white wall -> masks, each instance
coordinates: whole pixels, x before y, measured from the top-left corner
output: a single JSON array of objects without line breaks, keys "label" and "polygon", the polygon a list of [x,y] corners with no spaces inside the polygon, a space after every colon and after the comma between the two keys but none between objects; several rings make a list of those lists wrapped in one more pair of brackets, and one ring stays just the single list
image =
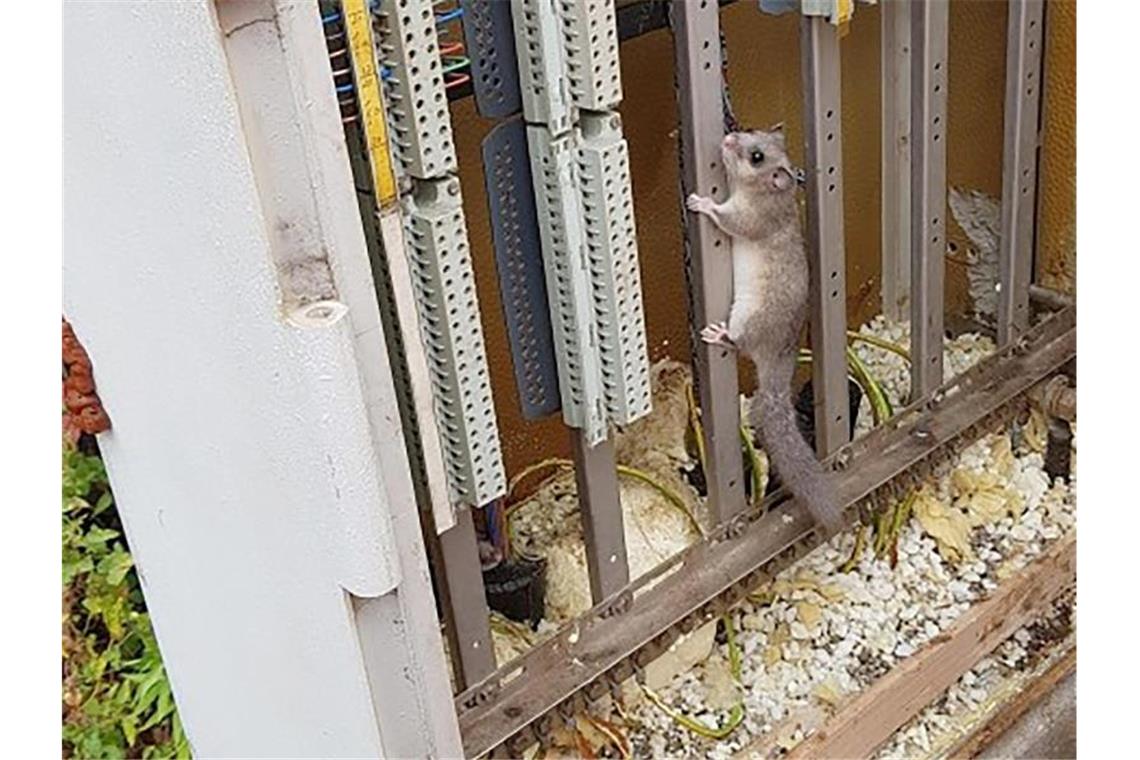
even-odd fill
[{"label": "white wall", "polygon": [[[175,2],[70,2],[65,5],[65,313],[92,358],[98,388],[114,428],[99,439],[185,726],[198,756],[375,756],[406,751],[412,738],[384,735],[382,703],[392,700],[375,662],[392,660],[391,652],[362,652],[352,593],[391,600],[386,618],[361,622],[369,646],[407,648],[420,674],[405,685],[401,701],[438,716],[408,722],[407,732],[434,733],[432,754],[454,755],[458,742],[411,494],[371,282],[331,89],[302,97],[313,177],[296,178],[314,186],[323,247],[340,291],[341,317],[302,330],[282,315],[271,231],[282,223],[260,196],[214,8],[203,0]],[[313,3],[282,2],[276,28],[286,35],[301,16],[302,45],[311,65],[323,51]],[[383,633],[410,621],[418,626],[415,641],[386,641]],[[329,74],[308,64],[294,85],[300,92]]]}]

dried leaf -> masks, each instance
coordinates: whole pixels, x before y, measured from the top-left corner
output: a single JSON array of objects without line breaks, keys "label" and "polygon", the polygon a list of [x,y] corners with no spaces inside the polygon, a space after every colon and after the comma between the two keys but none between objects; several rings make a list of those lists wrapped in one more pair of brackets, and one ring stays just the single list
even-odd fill
[{"label": "dried leaf", "polygon": [[709,708],[715,710],[725,710],[730,709],[740,701],[741,696],[738,685],[733,677],[727,660],[719,656],[712,656],[703,664],[704,676],[703,682],[706,692],[705,701]]},{"label": "dried leaf", "polygon": [[768,645],[763,652],[763,661],[766,666],[770,667],[775,665],[782,660],[782,650],[780,646],[776,645]]},{"label": "dried leaf", "polygon": [[973,557],[970,541],[971,526],[965,514],[953,507],[948,508],[933,494],[927,489],[923,489],[916,497],[913,507],[913,512],[925,531],[936,541],[939,551],[948,561],[955,562]]},{"label": "dried leaf", "polygon": [[1012,443],[1009,435],[994,435],[990,440],[991,456],[991,467],[1004,480],[1008,480],[1013,474],[1016,462],[1012,449]]},{"label": "dried leaf", "polygon": [[967,467],[955,469],[951,476],[951,484],[956,495],[967,496],[978,491],[989,490],[1001,486],[1004,480],[993,471],[977,471]]},{"label": "dried leaf", "polygon": [[814,628],[819,622],[822,616],[821,608],[817,605],[806,601],[796,602],[797,617],[803,624],[809,628]]},{"label": "dried leaf", "polygon": [[841,692],[835,680],[830,678],[814,686],[812,692],[813,696],[818,700],[832,707],[837,707],[842,698]]},{"label": "dried leaf", "polygon": [[1023,440],[1032,451],[1043,454],[1047,445],[1048,426],[1045,416],[1041,410],[1031,406],[1029,420],[1022,432]]},{"label": "dried leaf", "polygon": [[791,640],[791,632],[788,624],[783,622],[778,625],[769,638],[769,644],[776,646],[781,646]]}]

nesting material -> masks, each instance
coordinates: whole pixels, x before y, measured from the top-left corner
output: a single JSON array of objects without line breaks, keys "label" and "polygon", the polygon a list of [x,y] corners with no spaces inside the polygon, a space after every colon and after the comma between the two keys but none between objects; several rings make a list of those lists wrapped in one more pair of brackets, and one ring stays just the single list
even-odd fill
[{"label": "nesting material", "polygon": [[[512,530],[517,549],[547,557],[546,625],[540,626],[539,635],[587,611],[592,606],[585,550],[573,473],[565,470],[554,476],[515,511]],[[672,360],[659,361],[651,369],[654,412],[616,434],[615,453],[618,463],[639,469],[680,497],[691,514],[700,519],[705,508],[694,488],[681,476],[681,470],[692,465],[684,444],[688,413],[685,389],[690,380],[689,367]],[[619,477],[620,497],[623,510],[625,540],[632,579],[645,573],[701,538],[690,518],[651,486],[629,477]]]}]

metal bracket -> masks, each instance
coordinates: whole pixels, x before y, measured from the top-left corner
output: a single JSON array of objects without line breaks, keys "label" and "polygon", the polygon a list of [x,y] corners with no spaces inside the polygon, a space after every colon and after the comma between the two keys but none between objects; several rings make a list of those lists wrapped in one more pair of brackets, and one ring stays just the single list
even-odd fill
[{"label": "metal bracket", "polygon": [[998,296],[998,344],[1002,345],[1020,336],[1029,326],[1029,286],[1032,280],[1039,123],[1042,84],[1041,80],[1044,8],[1043,0],[1010,0],[1007,30],[1006,84],[1000,248],[999,252],[1000,292]]},{"label": "metal bracket", "polygon": [[482,152],[492,232],[501,297],[511,349],[516,385],[524,417],[533,420],[556,412],[561,408],[557,366],[535,201],[525,125],[520,118],[496,126],[483,141]]},{"label": "metal bracket", "polygon": [[812,260],[812,288],[811,329],[816,447],[822,456],[828,455],[849,440],[849,400],[846,353],[846,294],[843,219],[842,144],[840,109],[840,56],[839,31],[819,18],[802,18],[802,61],[805,97],[804,114],[808,164],[807,241]]},{"label": "metal bracket", "polygon": [[460,0],[459,4],[463,11],[463,29],[466,46],[471,62],[471,72],[476,106],[480,114],[489,118],[504,118],[521,109],[521,101],[515,43],[510,4],[499,0]]},{"label": "metal bracket", "polygon": [[948,3],[943,0],[921,0],[910,5],[912,32],[911,161],[911,219],[912,283],[911,309],[912,401],[931,394],[942,382],[943,375],[946,178],[946,150],[948,23]]}]

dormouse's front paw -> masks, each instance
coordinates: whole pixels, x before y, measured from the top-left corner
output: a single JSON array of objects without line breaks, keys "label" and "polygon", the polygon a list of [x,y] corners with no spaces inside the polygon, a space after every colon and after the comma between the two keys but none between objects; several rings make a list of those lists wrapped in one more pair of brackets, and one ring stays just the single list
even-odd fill
[{"label": "dormouse's front paw", "polygon": [[694,194],[690,194],[686,200],[686,205],[689,210],[700,213],[708,213],[714,204],[710,198],[705,197]]},{"label": "dormouse's front paw", "polygon": [[729,348],[735,348],[735,345],[729,337],[729,331],[725,322],[708,324],[701,332],[701,337],[704,342],[713,345],[717,345]]}]

